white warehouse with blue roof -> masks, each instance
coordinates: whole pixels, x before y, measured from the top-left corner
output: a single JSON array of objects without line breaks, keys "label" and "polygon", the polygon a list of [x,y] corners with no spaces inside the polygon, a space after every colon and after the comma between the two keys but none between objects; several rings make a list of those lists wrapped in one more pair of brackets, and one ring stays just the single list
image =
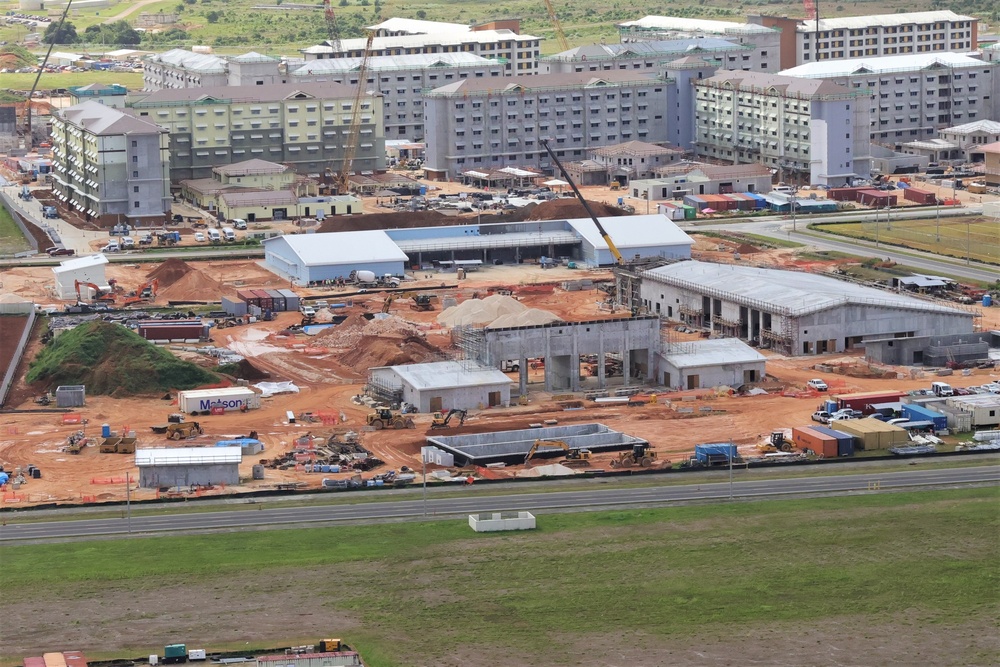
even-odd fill
[{"label": "white warehouse with blue roof", "polygon": [[[527,259],[564,258],[592,267],[615,265],[615,259],[591,218],[483,224],[472,223],[447,226],[280,236],[264,240],[265,267],[299,284],[348,277],[353,270],[371,270],[377,275],[403,275],[407,267],[473,262],[488,265],[495,263],[520,263]],[[600,218],[601,223],[625,258],[641,257],[674,260],[690,258],[692,239],[663,214]]]},{"label": "white warehouse with blue roof", "polygon": [[790,355],[824,354],[862,348],[864,340],[968,333],[973,331],[975,313],[928,299],[863,286],[819,274],[696,261],[681,261],[643,272],[640,292],[641,304],[652,313],[699,327],[704,327],[724,336],[737,338]]}]

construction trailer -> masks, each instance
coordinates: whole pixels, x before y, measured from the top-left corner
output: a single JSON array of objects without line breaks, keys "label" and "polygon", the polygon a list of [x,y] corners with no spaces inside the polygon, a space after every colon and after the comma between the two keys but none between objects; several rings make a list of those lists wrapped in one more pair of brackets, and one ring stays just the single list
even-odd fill
[{"label": "construction trailer", "polygon": [[765,376],[765,357],[745,343],[736,338],[702,340],[667,344],[660,354],[659,369],[663,386],[682,389],[695,389],[728,386],[736,388],[763,380]]},{"label": "construction trailer", "polygon": [[189,487],[194,486],[239,485],[239,466],[242,460],[242,450],[240,446],[226,446],[222,447],[197,447],[136,449],[134,462],[139,469],[139,480],[141,488]]},{"label": "construction trailer", "polygon": [[406,402],[416,407],[418,412],[437,412],[454,409],[460,410],[481,409],[489,407],[506,407],[510,405],[512,380],[499,370],[475,362],[457,361],[436,362],[372,368],[369,372],[368,394],[391,404]]},{"label": "construction trailer", "polygon": [[968,414],[970,428],[988,427],[1000,424],[1000,395],[990,393],[961,396],[954,396],[947,399],[946,404],[957,412]]}]

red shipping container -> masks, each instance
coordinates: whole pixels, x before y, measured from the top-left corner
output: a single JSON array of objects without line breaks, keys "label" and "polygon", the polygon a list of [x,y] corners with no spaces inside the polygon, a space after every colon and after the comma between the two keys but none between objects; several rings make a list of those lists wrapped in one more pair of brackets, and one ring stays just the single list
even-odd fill
[{"label": "red shipping container", "polygon": [[45,667],[44,659],[40,656],[34,656],[30,657],[23,657],[23,667]]},{"label": "red shipping container", "polygon": [[266,290],[252,290],[252,292],[257,298],[257,305],[263,309],[269,310],[273,310],[273,302],[271,297]]},{"label": "red shipping container", "polygon": [[237,290],[237,296],[249,305],[260,306],[259,297],[251,290]]},{"label": "red shipping container", "polygon": [[63,653],[68,667],[87,667],[88,664],[82,652],[78,651],[64,651]]},{"label": "red shipping container", "polygon": [[838,395],[834,397],[838,404],[839,408],[850,408],[855,410],[859,410],[868,414],[874,411],[868,406],[873,404],[897,402],[901,400],[906,392],[894,391],[886,392],[866,392]]},{"label": "red shipping container", "polygon": [[838,438],[817,431],[810,427],[797,427],[792,429],[792,440],[795,445],[801,449],[813,451],[818,456],[822,456],[828,458],[834,458],[838,457]]},{"label": "red shipping container", "polygon": [[916,202],[916,203],[926,205],[935,205],[937,198],[934,192],[911,187],[903,189],[903,195],[905,200]]}]

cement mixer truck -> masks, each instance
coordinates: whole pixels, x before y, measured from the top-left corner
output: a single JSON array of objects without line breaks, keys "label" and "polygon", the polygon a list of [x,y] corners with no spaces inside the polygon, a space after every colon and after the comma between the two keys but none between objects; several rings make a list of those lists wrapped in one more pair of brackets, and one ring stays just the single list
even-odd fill
[{"label": "cement mixer truck", "polygon": [[379,283],[376,275],[374,272],[366,270],[353,270],[349,276],[349,281],[362,288],[368,288],[377,287]]}]

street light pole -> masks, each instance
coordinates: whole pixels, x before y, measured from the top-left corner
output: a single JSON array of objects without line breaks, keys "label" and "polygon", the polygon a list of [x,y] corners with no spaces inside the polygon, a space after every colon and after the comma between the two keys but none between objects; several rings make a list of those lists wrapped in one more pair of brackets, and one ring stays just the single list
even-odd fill
[{"label": "street light pole", "polygon": [[426,468],[426,454],[423,450],[421,453],[422,465],[423,489],[423,514],[425,518],[427,515],[427,491]]},{"label": "street light pole", "polygon": [[132,531],[131,528],[131,519],[130,496],[130,473],[126,472],[126,497],[127,519],[127,530],[130,535]]}]

